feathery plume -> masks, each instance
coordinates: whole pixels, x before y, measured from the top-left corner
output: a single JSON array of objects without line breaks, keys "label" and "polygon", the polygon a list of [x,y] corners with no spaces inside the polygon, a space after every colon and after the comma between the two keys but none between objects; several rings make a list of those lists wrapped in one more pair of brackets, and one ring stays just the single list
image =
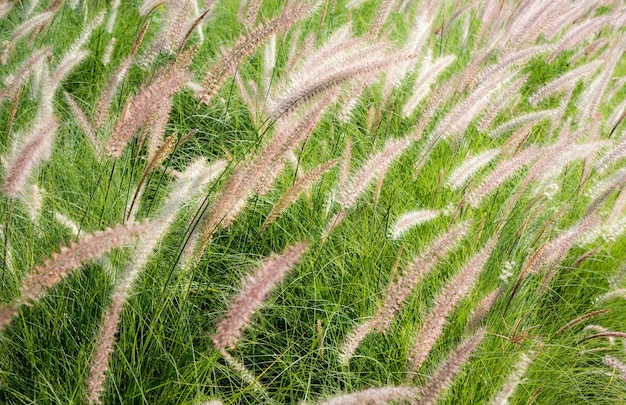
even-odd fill
[{"label": "feathery plume", "polygon": [[491,101],[492,96],[502,87],[512,79],[512,75],[505,72],[498,72],[488,81],[476,87],[468,97],[463,101],[454,105],[441,122],[437,126],[430,137],[429,141],[422,151],[421,156],[424,156],[431,151],[438,142],[448,138],[453,135],[457,136],[465,132],[469,125],[488,105]]},{"label": "feathery plume", "polygon": [[14,99],[21,87],[26,81],[32,73],[37,71],[44,62],[46,58],[49,58],[52,54],[52,50],[49,46],[44,48],[34,51],[27,60],[23,62],[16,70],[14,74],[11,74],[4,78],[4,83],[5,89],[4,93],[0,93],[0,101],[3,99]]},{"label": "feathery plume", "polygon": [[550,119],[558,115],[561,111],[561,107],[548,110],[542,110],[525,114],[514,118],[500,125],[490,132],[489,135],[492,138],[497,138],[504,134],[521,126],[531,123],[535,124],[544,119]]},{"label": "feathery plume", "polygon": [[0,308],[0,331],[1,331],[7,326],[10,324],[13,318],[16,314],[17,313],[15,305],[8,304],[1,307]]},{"label": "feathery plume", "polygon": [[595,72],[604,62],[601,60],[595,60],[570,71],[569,71],[548,83],[533,93],[528,99],[531,105],[535,106],[538,104],[550,95],[566,87],[572,87],[578,80],[592,76]]},{"label": "feathery plume", "polygon": [[90,38],[94,30],[104,22],[105,11],[102,11],[90,21],[85,26],[75,41],[62,56],[61,60],[52,74],[52,82],[54,87],[56,88],[67,74],[87,56],[89,51],[81,51],[81,49],[87,42]]},{"label": "feathery plume", "polygon": [[371,319],[366,321],[356,328],[347,336],[345,341],[341,349],[339,357],[340,363],[344,365],[347,365],[354,354],[356,350],[364,338],[373,330],[376,325],[374,321]]},{"label": "feathery plume", "polygon": [[626,189],[623,187],[620,193],[615,201],[607,222],[614,223],[618,221],[626,212]]},{"label": "feathery plume", "polygon": [[347,184],[342,188],[338,190],[338,195],[337,202],[346,210],[354,206],[358,198],[375,178],[379,174],[386,171],[389,166],[403,153],[405,149],[411,145],[412,140],[407,137],[402,139],[394,140],[394,139],[387,141],[382,151],[370,157],[357,173],[352,176]]},{"label": "feathery plume", "polygon": [[203,218],[202,235],[200,239],[200,244],[195,250],[195,256],[200,255],[210,240],[212,235],[220,225],[225,228],[229,226],[245,206],[248,198],[254,192],[261,193],[266,192],[283,169],[286,155],[301,141],[305,139],[310,135],[321,118],[334,95],[329,96],[308,107],[306,113],[296,119],[291,115],[284,116],[275,123],[275,133],[273,137],[254,158],[244,159],[231,175],[214,202],[211,208]]},{"label": "feathery plume", "polygon": [[281,15],[265,23],[260,25],[240,38],[235,44],[228,49],[223,51],[221,55],[206,75],[202,85],[205,90],[201,98],[202,103],[209,104],[211,100],[215,95],[228,76],[234,72],[239,64],[247,57],[256,51],[257,48],[273,34],[285,31],[298,21],[306,17],[314,8],[304,2],[298,2],[296,6],[287,8]]},{"label": "feathery plume", "polygon": [[529,353],[523,353],[513,368],[512,372],[508,376],[507,380],[502,388],[491,401],[491,405],[508,405],[510,397],[513,395],[518,385],[522,383],[522,379],[538,353],[534,351],[530,351]]},{"label": "feathery plume", "polygon": [[102,62],[104,65],[108,65],[111,61],[111,57],[113,53],[114,49],[117,40],[114,36],[108,42],[102,57]]},{"label": "feathery plume", "polygon": [[230,305],[227,313],[216,327],[217,332],[212,337],[215,347],[221,349],[234,348],[241,337],[243,330],[249,324],[254,313],[263,303],[271,291],[300,260],[308,248],[308,243],[299,243],[289,248],[281,255],[269,258],[245,281],[240,292]]},{"label": "feathery plume", "polygon": [[310,188],[316,182],[331,168],[336,164],[336,160],[331,160],[313,169],[306,173],[291,186],[280,198],[268,214],[260,230],[261,233],[294,202],[295,202],[302,193]]},{"label": "feathery plume", "polygon": [[510,38],[508,46],[516,49],[522,45],[534,42],[541,32],[541,29],[556,16],[564,12],[564,6],[558,1],[552,2],[539,2],[533,3],[529,6],[521,7],[523,11],[514,21],[510,30]]},{"label": "feathery plume", "polygon": [[[168,141],[169,137],[164,140],[167,123],[168,123],[173,105],[172,98],[164,99],[161,106],[147,119],[144,130],[146,136],[148,131],[150,134],[148,142],[146,156],[148,161],[152,161],[158,152],[167,142],[172,142],[171,139]],[[171,153],[172,149],[167,154]],[[141,145],[144,142],[140,142]]]},{"label": "feathery plume", "polygon": [[156,218],[151,224],[150,234],[144,235],[138,240],[134,255],[123,276],[117,283],[113,291],[111,304],[105,313],[91,361],[90,373],[87,382],[86,401],[93,404],[101,403],[100,397],[104,387],[105,377],[119,325],[119,321],[123,307],[128,295],[153,251],[176,217],[182,204],[196,193],[200,192],[209,180],[210,174],[203,160],[199,159],[190,165],[177,181],[173,190],[168,197]]},{"label": "feathery plume", "polygon": [[120,4],[120,0],[113,0],[107,21],[106,26],[106,32],[111,33],[109,34],[113,33],[113,29],[116,21],[118,10]]},{"label": "feathery plume", "polygon": [[514,174],[524,166],[532,162],[541,155],[541,150],[534,145],[530,146],[512,158],[499,164],[479,185],[467,194],[467,200],[473,208],[478,208],[484,198],[490,194],[503,183],[506,179]]},{"label": "feathery plume", "polygon": [[344,149],[339,171],[338,178],[338,183],[337,187],[339,190],[348,188],[349,177],[350,171],[350,166],[352,155],[352,139],[347,137],[346,144]]},{"label": "feathery plume", "polygon": [[409,362],[412,368],[411,372],[416,373],[423,363],[441,334],[444,328],[448,316],[465,296],[470,292],[477,280],[480,273],[483,269],[495,246],[496,238],[490,240],[480,252],[460,271],[458,275],[451,280],[436,300],[432,308],[426,316],[415,340],[415,343],[411,351]]},{"label": "feathery plume", "polygon": [[498,156],[502,152],[498,147],[481,153],[480,154],[467,159],[456,169],[451,173],[446,182],[449,187],[454,190],[458,190],[464,186],[464,184],[480,170]]},{"label": "feathery plume", "polygon": [[326,241],[331,232],[344,221],[347,215],[347,210],[344,209],[335,214],[331,217],[322,233],[321,239],[323,242]]},{"label": "feathery plume", "polygon": [[69,57],[65,57],[57,66],[51,74],[50,79],[50,87],[49,91],[50,97],[52,97],[63,80],[68,74],[86,58],[89,53],[88,51],[82,50],[79,49],[72,53]]},{"label": "feathery plume", "polygon": [[273,73],[276,65],[277,51],[277,35],[273,34],[269,39],[268,43],[264,50],[262,82],[265,90],[270,89]]},{"label": "feathery plume", "polygon": [[502,111],[508,109],[512,109],[512,105],[518,102],[520,95],[520,91],[528,78],[528,75],[524,75],[514,81],[505,89],[495,96],[493,100],[477,123],[477,129],[481,132],[487,132],[498,114]]},{"label": "feathery plume", "polygon": [[165,3],[161,0],[144,0],[139,9],[139,12],[141,16],[145,16],[157,7],[164,4],[162,3]]},{"label": "feathery plume", "polygon": [[618,127],[620,123],[626,119],[626,100],[624,100],[616,107],[609,117],[606,122],[605,128],[611,133]]},{"label": "feathery plume", "polygon": [[101,146],[95,135],[95,131],[89,120],[73,98],[66,92],[64,92],[64,97],[70,108],[74,117],[87,137],[92,146],[99,156],[102,153]]},{"label": "feathery plume", "polygon": [[303,70],[307,72],[298,72],[299,79],[291,83],[289,87],[280,94],[273,97],[268,102],[272,117],[276,118],[296,108],[306,102],[346,82],[357,79],[364,82],[371,82],[381,72],[399,60],[387,54],[379,52],[370,54],[368,58],[345,60],[343,64],[339,64],[332,70],[322,75],[315,75],[306,68],[311,65],[305,61]]},{"label": "feathery plume", "polygon": [[0,4],[0,19],[4,18],[11,10],[14,4],[15,3],[9,2],[4,3]]},{"label": "feathery plume", "polygon": [[322,402],[316,403],[319,405],[350,405],[373,404],[384,404],[393,401],[411,401],[417,397],[418,393],[417,388],[406,386],[383,386],[385,387],[371,388],[361,391],[348,394],[339,395]]},{"label": "feathery plume", "polygon": [[19,198],[23,203],[27,211],[32,222],[35,223],[39,220],[41,213],[43,205],[45,190],[41,188],[36,184],[31,184],[24,189],[20,194]]},{"label": "feathery plume", "polygon": [[602,337],[607,339],[614,338],[626,339],[626,333],[624,332],[612,331],[608,331],[604,332],[600,332],[590,336],[584,337],[583,341]]},{"label": "feathery plume", "polygon": [[47,290],[55,285],[68,275],[70,271],[80,267],[85,263],[133,240],[138,236],[147,232],[153,228],[152,223],[144,222],[120,225],[103,231],[98,231],[85,237],[80,241],[72,244],[68,247],[63,247],[60,252],[53,255],[51,259],[45,261],[43,265],[36,267],[34,272],[25,278],[20,289],[20,304],[27,304],[38,300]]},{"label": "feathery plume", "polygon": [[97,129],[102,128],[109,114],[112,99],[117,89],[123,81],[132,65],[140,44],[141,44],[146,33],[149,25],[145,24],[140,31],[138,36],[135,41],[128,57],[123,60],[116,69],[107,84],[97,101],[95,111],[94,124]]},{"label": "feathery plume", "polygon": [[545,53],[551,49],[549,45],[537,45],[532,47],[526,48],[512,54],[506,54],[504,58],[500,60],[497,64],[487,67],[481,74],[478,81],[482,84],[489,83],[495,83],[493,79],[504,72],[512,69],[525,63],[535,57]]},{"label": "feathery plume", "polygon": [[552,277],[557,264],[561,261],[574,244],[578,240],[588,231],[597,226],[598,221],[594,216],[589,215],[553,239],[543,244],[530,258],[522,270],[520,277],[522,279],[529,274],[536,274],[542,267],[549,267],[539,286],[538,293],[541,294],[545,291]]},{"label": "feathery plume", "polygon": [[570,28],[571,25],[586,14],[594,5],[587,2],[578,2],[571,4],[570,8],[564,12],[557,15],[543,27],[541,31],[547,40],[551,41],[565,28]]},{"label": "feathery plume", "polygon": [[606,355],[603,360],[603,363],[608,367],[612,368],[619,373],[618,376],[619,379],[626,382],[626,364],[614,357],[609,355]]},{"label": "feathery plume", "polygon": [[455,248],[457,244],[467,232],[469,227],[468,223],[463,222],[449,229],[426,248],[405,271],[403,275],[399,277],[388,287],[385,298],[373,319],[374,319],[375,329],[381,332],[388,330],[396,314],[422,278],[432,270],[439,261],[442,258],[450,251]]},{"label": "feathery plume", "polygon": [[257,377],[240,361],[232,356],[224,349],[219,349],[220,353],[223,357],[228,365],[240,376],[243,381],[247,384],[258,394],[264,397],[267,403],[273,403],[267,391],[259,381]]},{"label": "feathery plume", "polygon": [[478,325],[488,314],[495,303],[501,292],[501,288],[496,288],[484,297],[483,298],[475,309],[473,310],[468,323],[467,330],[474,330]]},{"label": "feathery plume", "polygon": [[456,374],[460,371],[462,367],[481,343],[485,335],[485,329],[481,328],[475,332],[472,336],[462,341],[459,345],[438,368],[429,380],[425,387],[420,390],[419,403],[423,405],[430,405],[435,403],[442,392],[450,386]]},{"label": "feathery plume", "polygon": [[553,145],[544,149],[544,154],[532,168],[529,172],[529,177],[538,179],[545,184],[549,179],[554,178],[570,163],[576,160],[591,157],[608,144],[608,141],[602,141],[588,142],[580,144],[575,144],[566,139],[565,142],[558,141]]},{"label": "feathery plume", "polygon": [[11,42],[15,43],[17,41],[21,38],[29,34],[35,28],[42,25],[47,24],[54,14],[53,12],[43,12],[38,14],[24,22],[19,26],[15,30],[11,38]]},{"label": "feathery plume", "polygon": [[554,334],[555,336],[560,334],[571,328],[576,325],[586,320],[597,316],[606,314],[611,312],[611,310],[595,310],[597,311],[592,311],[586,314],[584,314],[576,318],[569,322],[561,328]]},{"label": "feathery plume", "polygon": [[384,24],[387,20],[390,14],[395,2],[394,0],[383,0],[379,7],[375,17],[372,23],[372,26],[370,31],[372,36],[377,36],[379,35]]},{"label": "feathery plume", "polygon": [[66,228],[71,232],[72,236],[77,237],[79,236],[79,232],[80,228],[77,223],[65,215],[57,211],[54,214],[54,219]]},{"label": "feathery plume", "polygon": [[249,0],[246,5],[247,9],[245,19],[245,23],[248,27],[252,27],[256,22],[258,13],[262,2],[262,0]]},{"label": "feathery plume", "polygon": [[109,156],[114,159],[119,158],[131,137],[141,126],[145,124],[152,114],[160,108],[164,101],[180,90],[191,77],[191,73],[187,69],[191,61],[191,53],[187,53],[178,60],[171,63],[159,71],[151,82],[140,89],[136,95],[129,99],[123,115],[118,119],[112,136],[106,144],[105,149]]},{"label": "feathery plume", "polygon": [[405,104],[402,113],[405,118],[411,115],[415,110],[420,102],[429,94],[431,87],[435,84],[438,77],[456,58],[454,55],[447,55],[447,56],[440,58],[425,68],[422,68],[415,82],[411,95]]},{"label": "feathery plume", "polygon": [[587,194],[592,200],[597,201],[602,200],[609,194],[614,191],[619,189],[622,185],[626,184],[626,168],[622,168],[604,179],[596,181],[593,185],[587,192]]},{"label": "feathery plume", "polygon": [[432,20],[426,12],[422,13],[417,13],[405,44],[398,54],[404,56],[403,60],[393,65],[387,70],[387,74],[385,84],[383,91],[383,98],[388,99],[393,89],[399,85],[404,78],[415,70],[416,64],[425,43],[430,32]]},{"label": "feathery plume", "polygon": [[125,58],[120,64],[114,72],[100,96],[97,102],[95,111],[94,122],[95,127],[99,129],[103,127],[107,116],[108,116],[112,99],[117,89],[126,76],[132,64],[133,60],[132,58]]},{"label": "feathery plume", "polygon": [[564,52],[577,46],[582,42],[584,42],[588,37],[597,32],[606,26],[614,22],[615,17],[609,14],[587,20],[577,25],[572,29],[566,32],[565,34],[557,44],[553,46],[552,53],[548,58],[547,61],[552,62],[556,57]]},{"label": "feathery plume", "polygon": [[441,215],[441,212],[437,210],[425,210],[410,211],[402,215],[397,221],[390,233],[391,239],[397,239],[412,228],[430,221]]},{"label": "feathery plume", "polygon": [[105,374],[108,369],[108,365],[109,359],[113,351],[113,347],[118,330],[122,307],[125,301],[124,295],[124,291],[116,291],[113,296],[111,305],[105,313],[101,326],[101,330],[97,337],[95,345],[96,349],[91,359],[91,366],[89,376],[86,382],[87,390],[85,401],[89,404],[102,404],[100,396],[104,388]]},{"label": "feathery plume", "polygon": [[585,90],[581,96],[578,104],[579,112],[579,120],[583,120],[595,115],[598,110],[600,103],[609,83],[611,77],[618,63],[622,58],[626,50],[626,38],[614,45],[608,52],[607,59],[603,65],[603,68],[600,74]]},{"label": "feathery plume", "polygon": [[8,165],[2,187],[2,193],[9,197],[16,198],[23,189],[34,167],[49,158],[52,151],[53,136],[58,128],[58,121],[52,117],[47,117],[40,120],[32,129],[26,137],[23,145]]}]

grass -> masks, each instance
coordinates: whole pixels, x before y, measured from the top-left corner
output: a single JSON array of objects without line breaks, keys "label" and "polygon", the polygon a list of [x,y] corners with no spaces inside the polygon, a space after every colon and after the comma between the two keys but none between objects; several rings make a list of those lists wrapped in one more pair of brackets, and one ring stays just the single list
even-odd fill
[{"label": "grass", "polygon": [[[148,178],[135,218],[154,218],[174,187],[170,170],[182,171],[198,156],[212,162],[225,158],[230,166],[222,176],[188,200],[145,267],[125,302],[101,400],[105,403],[196,404],[215,399],[231,404],[268,402],[214,347],[211,337],[243,280],[267,257],[301,241],[311,241],[307,255],[273,291],[231,354],[245,365],[275,403],[316,402],[335,395],[388,385],[424,386],[440,364],[469,332],[467,322],[483,297],[498,287],[503,291],[483,321],[487,335],[438,403],[463,404],[488,403],[501,389],[522,353],[538,352],[511,399],[511,403],[625,403],[626,377],[602,363],[606,354],[625,360],[623,339],[587,338],[595,332],[584,327],[593,323],[612,331],[623,331],[626,309],[624,297],[599,301],[603,294],[625,286],[623,281],[609,283],[626,266],[626,237],[574,245],[559,262],[546,294],[537,294],[543,272],[518,280],[525,265],[539,248],[585,217],[592,201],[586,193],[595,183],[623,167],[623,158],[602,174],[594,168],[594,159],[572,161],[554,180],[559,189],[550,198],[520,187],[531,171],[530,165],[510,177],[475,209],[463,204],[464,195],[499,164],[496,159],[471,179],[466,188],[456,192],[444,186],[447,176],[470,156],[506,144],[509,134],[493,140],[478,129],[476,119],[462,135],[436,144],[418,174],[414,167],[428,136],[459,99],[452,96],[435,114],[422,137],[396,159],[378,185],[371,185],[325,241],[321,235],[339,204],[333,204],[342,170],[334,167],[262,233],[260,228],[273,205],[302,172],[334,158],[341,161],[348,139],[354,143],[350,167],[353,174],[390,139],[410,135],[426,109],[424,102],[412,116],[402,118],[402,106],[411,91],[413,74],[396,88],[388,100],[382,98],[382,78],[362,80],[366,86],[347,122],[338,119],[340,107],[333,103],[305,142],[296,147],[297,165],[288,165],[264,195],[253,194],[231,227],[216,230],[197,264],[181,268],[180,261],[194,221],[222,192],[230,174],[273,136],[272,124],[265,130],[254,119],[230,76],[209,106],[200,103],[188,87],[175,94],[165,135],[195,133],[177,147]],[[50,159],[35,168],[28,181],[41,189],[43,205],[32,213],[32,195],[18,198],[0,196],[1,242],[0,301],[7,304],[18,299],[23,278],[60,248],[95,231],[128,221],[127,209],[147,165],[146,150],[135,135],[118,160],[97,155],[60,92],[68,92],[90,118],[111,74],[129,53],[142,26],[151,21],[139,55],[152,43],[167,16],[165,5],[146,16],[139,15],[139,2],[122,2],[112,33],[97,27],[85,47],[90,53],[63,81],[54,98],[54,113],[60,123]],[[41,300],[20,308],[16,317],[0,333],[0,403],[11,404],[83,403],[96,340],[116,282],[122,278],[135,250],[130,245],[85,264],[47,292]],[[472,221],[468,235],[419,283],[385,334],[371,333],[364,339],[347,365],[339,362],[341,348],[350,331],[376,314],[390,282],[397,278],[430,242],[460,220]],[[498,243],[473,289],[452,312],[441,335],[414,379],[407,380],[407,358],[417,332],[438,294],[478,250],[499,231]],[[272,77],[273,86],[290,73],[288,63],[290,40],[312,34],[318,47],[350,20],[357,35],[366,35],[382,2],[369,1],[355,9],[347,9],[344,1],[322,1],[315,11],[277,39],[277,64]],[[36,48],[51,46],[55,64],[83,29],[83,21],[110,7],[106,1],[79,2],[75,9],[69,1],[60,5],[49,25],[16,42],[0,77],[5,80]],[[453,85],[454,78],[476,54],[473,47],[480,28],[478,5],[437,33],[453,12],[455,2],[444,2],[427,40],[435,55],[455,54],[457,60],[438,78],[438,85]],[[246,28],[237,18],[239,1],[218,1],[203,27],[204,43],[195,32],[186,46],[198,46],[190,69],[198,83],[224,47],[231,45]],[[5,164],[15,143],[37,117],[39,90],[33,77],[20,87],[17,100],[0,99],[0,154]],[[606,57],[608,45],[596,56],[572,63],[580,47],[564,52],[551,64],[540,54],[522,67],[528,78],[521,91],[520,101],[498,115],[496,125],[535,109],[525,99],[544,84],[594,57]],[[174,56],[161,54],[145,68],[134,65],[114,98],[108,120],[96,136],[107,141],[129,98]],[[401,214],[415,209],[447,209],[452,212],[409,231],[396,241],[388,235]],[[532,127],[525,144],[553,144],[566,119],[553,124],[545,120]],[[401,45],[410,29],[410,18],[394,11],[380,34]],[[13,30],[28,18],[18,3],[0,22],[0,41],[10,41]],[[236,68],[245,81],[262,78],[263,46]],[[624,191],[624,182],[599,205],[604,222]],[[260,8],[258,22],[279,14],[285,2],[265,0]],[[591,80],[576,85],[564,117],[577,117],[577,103]],[[605,120],[626,95],[623,87],[599,106]],[[605,28],[593,37],[623,43],[624,27],[613,30]],[[614,149],[623,135],[623,120],[611,136],[605,128],[599,135]],[[559,332],[564,325],[584,314],[601,309],[611,310]],[[79,236],[54,217],[59,212],[79,225]],[[540,104],[540,109],[557,108],[564,97],[561,93]],[[110,64],[101,60],[112,37],[116,40]],[[624,77],[626,61],[622,56],[611,77]],[[469,41],[462,37],[465,18],[470,20]],[[501,275],[506,262],[513,273],[507,280]],[[35,14],[52,5],[42,1],[35,9]],[[597,13],[611,12],[615,4]]]}]

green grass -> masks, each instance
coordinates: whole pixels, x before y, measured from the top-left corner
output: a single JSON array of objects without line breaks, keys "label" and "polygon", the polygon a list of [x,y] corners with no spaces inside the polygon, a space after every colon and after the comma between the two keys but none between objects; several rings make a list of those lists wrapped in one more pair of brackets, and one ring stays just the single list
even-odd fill
[{"label": "green grass", "polygon": [[[328,203],[337,186],[338,168],[332,169],[263,233],[259,232],[268,211],[295,179],[294,167],[286,168],[267,195],[252,197],[233,225],[216,232],[197,265],[182,270],[177,264],[192,220],[202,200],[213,201],[230,172],[211,185],[183,210],[142,273],[124,307],[103,397],[105,403],[152,404],[193,404],[216,398],[227,404],[259,403],[263,399],[226,363],[210,341],[216,325],[245,277],[265,258],[305,239],[312,243],[303,260],[272,293],[232,354],[250,369],[277,403],[307,402],[375,386],[404,384],[408,351],[439,291],[500,227],[502,234],[474,289],[455,310],[413,384],[422,385],[466,334],[466,323],[480,300],[497,286],[504,290],[484,321],[488,336],[442,397],[440,403],[461,404],[487,403],[498,392],[522,352],[543,346],[511,400],[513,404],[626,403],[626,382],[601,362],[605,354],[626,358],[620,338],[612,345],[604,338],[583,340],[594,332],[582,330],[589,323],[624,332],[626,301],[621,297],[596,304],[596,299],[610,289],[608,280],[626,264],[626,238],[572,248],[558,267],[547,294],[536,294],[542,274],[526,277],[513,297],[513,286],[524,264],[538,247],[584,217],[590,200],[585,193],[600,176],[581,184],[583,165],[580,160],[568,166],[558,178],[560,189],[552,199],[539,199],[525,191],[508,216],[504,209],[528,170],[513,175],[476,210],[466,205],[454,220],[471,220],[469,235],[417,287],[386,334],[372,333],[362,342],[349,365],[340,365],[338,355],[347,334],[374,314],[384,295],[396,262],[403,268],[451,224],[451,216],[442,216],[393,240],[387,236],[400,214],[413,209],[457,207],[463,194],[444,187],[447,176],[471,154],[502,145],[505,137],[493,140],[472,126],[458,142],[439,142],[416,177],[413,166],[426,139],[416,142],[389,169],[378,197],[372,185],[325,242],[320,237],[337,206]],[[79,223],[82,235],[120,223],[146,165],[145,152],[134,137],[119,160],[98,159],[60,92],[69,92],[90,117],[112,71],[128,53],[143,22],[152,20],[142,50],[157,35],[164,7],[148,17],[138,15],[139,2],[122,2],[113,35],[98,27],[88,44],[90,55],[66,78],[53,101],[60,122],[51,159],[36,169],[30,181],[45,190],[40,216],[33,221],[24,202],[0,196],[1,241],[0,302],[12,302],[25,275],[76,237],[53,217],[57,211]],[[132,254],[129,246],[86,264],[48,292],[41,301],[20,308],[18,316],[0,334],[0,404],[81,404],[96,339],[114,285]],[[196,157],[232,160],[232,168],[271,135],[259,133],[231,78],[208,107],[199,103],[189,89],[176,94],[166,134],[197,132],[149,176],[137,217],[152,218],[170,191],[173,181],[164,169],[183,170]],[[383,105],[379,84],[366,89],[347,124],[337,120],[337,107],[331,107],[302,149],[296,150],[301,168],[308,169],[342,155],[348,138],[354,143],[351,169],[356,170],[389,139],[410,134],[420,114],[404,119],[400,110],[411,86],[401,86],[383,108],[378,127],[367,130],[368,110]],[[90,18],[108,5],[99,0],[73,10],[65,2],[50,25],[32,39],[20,39],[0,78],[14,71],[35,47],[49,46],[60,56],[81,30],[85,11]],[[199,81],[222,47],[230,44],[245,30],[237,20],[238,1],[220,1],[203,29],[207,39],[199,47],[191,68]],[[37,102],[30,97],[34,87],[32,80],[21,91],[16,107],[11,99],[0,103],[0,153],[6,162],[15,138],[35,117]],[[313,15],[299,23],[301,35],[314,32],[319,45],[350,18],[343,2],[325,1]],[[440,81],[461,70],[473,53],[459,38],[463,21],[456,21],[441,35],[428,38],[436,54],[455,54],[457,59]],[[171,57],[164,55],[144,70],[135,65],[114,99],[109,125],[97,135],[106,140],[128,97]],[[539,56],[524,68],[531,76],[522,91],[523,99],[535,89],[573,67],[567,64],[574,52],[567,52],[549,65]],[[350,14],[357,34],[365,34],[379,3],[370,1]],[[8,38],[24,18],[18,4],[0,23],[0,42]],[[401,14],[395,12],[386,26],[392,39],[401,43],[409,27]],[[264,53],[257,52],[239,67],[243,78],[259,78]],[[576,317],[597,309],[612,310],[557,335],[558,330]],[[277,78],[284,74],[291,32],[278,42]],[[550,144],[549,124],[536,125],[528,143]],[[260,21],[277,14],[285,4],[281,1],[264,1]],[[110,65],[103,65],[101,59],[111,35],[117,40]],[[505,262],[515,262],[513,275],[507,284],[498,277]],[[624,97],[624,89],[600,110],[606,118]],[[532,110],[524,99],[509,116],[517,116]],[[452,107],[451,103],[437,113],[428,130]],[[613,77],[624,76],[626,65],[623,57]],[[550,98],[540,108],[557,107],[561,98]],[[604,205],[609,212],[617,197],[610,197]],[[579,264],[575,261],[594,248],[593,254]],[[9,133],[9,117],[14,106],[17,110]],[[481,173],[467,187],[480,183]],[[624,132],[623,122],[614,135]],[[575,115],[573,102],[567,114]],[[329,9],[322,21],[322,7]]]}]

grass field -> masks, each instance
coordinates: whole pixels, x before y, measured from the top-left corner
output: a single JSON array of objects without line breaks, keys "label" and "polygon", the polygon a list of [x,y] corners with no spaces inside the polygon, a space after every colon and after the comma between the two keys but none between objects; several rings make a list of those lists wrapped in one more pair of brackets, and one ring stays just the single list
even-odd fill
[{"label": "grass field", "polygon": [[0,158],[2,162],[0,209],[0,404],[211,404],[273,403],[626,404],[626,80],[626,10],[622,1],[514,0],[281,1],[277,0],[59,1],[0,1]]}]

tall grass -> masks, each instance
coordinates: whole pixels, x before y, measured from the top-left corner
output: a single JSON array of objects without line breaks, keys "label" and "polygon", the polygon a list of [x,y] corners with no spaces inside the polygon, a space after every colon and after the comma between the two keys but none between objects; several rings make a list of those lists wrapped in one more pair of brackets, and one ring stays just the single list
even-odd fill
[{"label": "tall grass", "polygon": [[9,404],[56,403],[309,403],[352,404],[403,401],[413,403],[626,403],[626,196],[624,113],[626,58],[626,10],[620,1],[378,1],[180,0],[176,1],[30,1],[0,3],[0,156],[2,163],[0,246],[0,402]]}]

